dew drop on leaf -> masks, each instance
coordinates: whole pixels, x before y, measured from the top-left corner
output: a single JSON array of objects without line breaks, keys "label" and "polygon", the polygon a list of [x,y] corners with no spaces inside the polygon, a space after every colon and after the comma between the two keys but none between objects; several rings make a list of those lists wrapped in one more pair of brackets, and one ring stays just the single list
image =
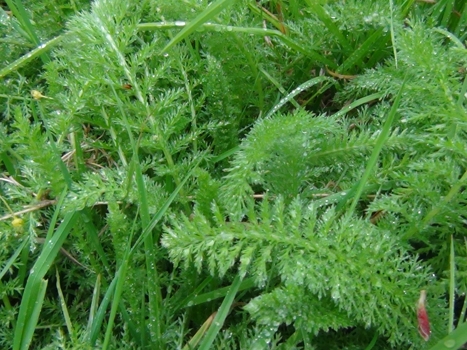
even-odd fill
[{"label": "dew drop on leaf", "polygon": [[456,341],[452,339],[448,339],[450,340],[446,340],[444,343],[444,347],[445,346],[449,348],[453,348],[456,344]]}]

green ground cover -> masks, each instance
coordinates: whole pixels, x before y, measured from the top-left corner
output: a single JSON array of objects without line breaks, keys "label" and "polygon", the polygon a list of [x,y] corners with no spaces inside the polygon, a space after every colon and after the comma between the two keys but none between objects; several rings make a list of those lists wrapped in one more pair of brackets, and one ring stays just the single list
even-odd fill
[{"label": "green ground cover", "polygon": [[32,1],[8,0],[0,3],[0,203],[0,349],[455,349],[467,342],[465,293],[467,289],[467,48],[467,3],[462,0],[260,0],[160,0]]}]

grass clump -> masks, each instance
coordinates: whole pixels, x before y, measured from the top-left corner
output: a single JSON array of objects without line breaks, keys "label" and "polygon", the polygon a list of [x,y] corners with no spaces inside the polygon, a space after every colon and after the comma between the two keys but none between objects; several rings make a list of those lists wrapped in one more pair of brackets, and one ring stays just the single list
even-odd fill
[{"label": "grass clump", "polygon": [[[97,0],[89,7],[85,2],[47,3],[8,1],[0,14],[2,65],[0,149],[2,220],[0,291],[1,348],[206,349],[325,349],[329,348],[382,349],[454,349],[467,342],[465,334],[466,248],[465,240],[466,126],[466,6],[460,1],[419,2],[411,1],[231,1],[141,2]],[[429,314],[429,330],[423,315]]]}]

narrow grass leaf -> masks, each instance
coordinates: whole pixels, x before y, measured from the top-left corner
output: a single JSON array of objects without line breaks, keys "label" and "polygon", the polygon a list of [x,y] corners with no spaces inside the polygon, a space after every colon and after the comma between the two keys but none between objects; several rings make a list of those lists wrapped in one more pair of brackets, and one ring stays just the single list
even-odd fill
[{"label": "narrow grass leaf", "polygon": [[[223,287],[203,294],[188,298],[184,301],[180,303],[180,307],[184,307],[193,306],[209,302],[216,299],[226,296],[230,290],[231,287]],[[250,278],[242,281],[238,289],[238,292],[241,291],[253,288],[255,285],[254,278]]]},{"label": "narrow grass leaf", "polygon": [[120,267],[117,271],[115,278],[116,280],[115,291],[113,295],[111,308],[108,322],[102,347],[103,350],[105,350],[109,348],[112,333],[118,306],[119,306],[121,300],[121,296],[123,292],[123,286],[125,282],[127,272],[130,260],[130,255],[131,239],[129,239],[122,263]]},{"label": "narrow grass leaf", "polygon": [[[68,188],[71,188],[72,184],[72,178],[67,166],[60,156],[61,153],[57,146],[56,141],[52,135],[48,128],[44,128],[44,132],[49,140],[49,144],[52,150],[58,166],[63,176],[63,178]],[[46,121],[47,119],[47,113],[44,108],[40,101],[31,100],[30,106],[33,117],[37,120],[36,102],[40,113],[39,114],[40,119],[44,125],[47,125]]]},{"label": "narrow grass leaf", "polygon": [[59,212],[58,208],[61,208],[65,200],[67,193],[67,189],[65,189],[61,194],[57,202],[56,207],[57,209],[55,210],[53,215],[50,221],[50,223],[46,236],[45,240],[47,241],[51,239],[54,233],[54,230],[57,224],[58,219],[60,211]]},{"label": "narrow grass leaf", "polygon": [[2,78],[18,69],[23,66],[27,63],[36,58],[40,56],[44,53],[48,51],[59,43],[63,38],[63,36],[59,36],[52,39],[45,43],[38,46],[38,47],[7,66],[0,70],[0,78]]},{"label": "narrow grass leaf", "polygon": [[233,3],[236,0],[218,0],[211,4],[201,13],[192,21],[187,25],[166,45],[162,51],[163,54],[179,42],[186,38],[204,23],[212,19],[219,13],[229,5]]},{"label": "narrow grass leaf", "polygon": [[377,332],[376,331],[372,339],[368,345],[365,349],[366,350],[372,350],[374,347],[377,341],[379,336]]},{"label": "narrow grass leaf", "polygon": [[393,0],[390,0],[390,10],[391,14],[390,19],[390,31],[392,44],[394,57],[395,65],[396,69],[398,66],[398,62],[396,44],[395,40],[394,21],[394,7]]},{"label": "narrow grass leaf", "polygon": [[355,209],[358,202],[368,180],[378,160],[381,151],[390,133],[400,102],[405,83],[405,81],[401,87],[397,96],[387,117],[380,134],[376,141],[376,144],[374,149],[366,166],[365,171],[357,185],[353,196],[353,200],[348,213],[352,214]]},{"label": "narrow grass leaf", "polygon": [[[2,164],[3,163],[6,169],[10,175],[11,176],[15,178],[17,177],[17,171],[14,165],[16,162],[11,159],[8,153],[8,151],[12,152],[11,148],[9,146],[8,150],[0,153],[0,164]],[[2,146],[5,147],[5,146],[6,145]]]},{"label": "narrow grass leaf", "polygon": [[357,49],[343,62],[341,66],[338,67],[337,72],[340,73],[347,74],[349,70],[356,65],[362,67],[363,62],[363,58],[369,54],[370,50],[372,50],[376,42],[381,39],[384,34],[382,27],[376,31],[369,37],[365,41],[361,46]]},{"label": "narrow grass leaf", "polygon": [[199,350],[207,350],[211,349],[212,344],[215,338],[223,326],[226,318],[234,301],[234,299],[243,279],[238,275],[237,275],[229,288],[229,290],[220,307],[215,317],[211,326],[207,332],[205,337],[200,345]]},{"label": "narrow grass leaf", "polygon": [[376,93],[369,95],[359,99],[346,106],[343,108],[338,112],[332,115],[334,118],[340,117],[344,115],[350,111],[360,106],[373,101],[381,98],[384,97],[384,93]]},{"label": "narrow grass leaf", "polygon": [[90,346],[94,347],[100,332],[101,327],[104,319],[107,314],[107,309],[109,304],[113,297],[118,279],[115,276],[111,283],[107,289],[96,313],[93,320],[90,332]]},{"label": "narrow grass leaf", "polygon": [[169,197],[164,203],[161,208],[154,216],[151,220],[146,228],[145,228],[140,236],[134,244],[131,250],[133,254],[135,249],[139,246],[146,236],[150,234],[156,225],[165,214],[169,207],[190,177],[192,176],[193,172],[201,162],[202,158],[200,157],[193,167],[188,173],[182,180]]},{"label": "narrow grass leaf", "polygon": [[228,150],[217,156],[212,159],[212,163],[216,163],[228,158],[233,155],[240,150],[240,146],[236,146]]},{"label": "narrow grass leaf", "polygon": [[[154,243],[153,236],[149,233],[144,240],[146,266],[148,287],[149,307],[149,315],[151,322],[152,331],[149,333],[152,337],[152,342],[154,346],[158,347],[161,339],[161,326],[162,321],[160,316],[162,300],[158,273],[156,259],[157,252],[156,251],[157,247]],[[141,219],[143,228],[148,226],[150,221],[149,214],[149,208],[147,198],[146,189],[139,161],[135,155],[134,159],[135,165],[135,179],[137,183],[140,212]],[[134,154],[137,154],[137,150],[135,146]]]},{"label": "narrow grass leaf", "polygon": [[184,298],[180,303],[178,300],[174,306],[174,310],[178,310],[184,307],[186,307],[194,305],[192,301],[208,284],[212,282],[213,278],[213,277],[209,276],[203,280],[186,298]]},{"label": "narrow grass leaf", "polygon": [[71,321],[71,320],[66,303],[66,301],[61,288],[60,277],[57,267],[56,270],[56,285],[61,306],[65,321],[70,337],[73,337],[74,332],[73,331],[73,327]]},{"label": "narrow grass leaf", "polygon": [[467,341],[467,322],[460,325],[452,332],[447,336],[439,341],[436,345],[430,348],[429,350],[452,350],[461,348]]},{"label": "narrow grass leaf", "polygon": [[[99,239],[99,234],[97,229],[92,220],[92,214],[90,208],[84,208],[82,213],[86,218],[86,220],[83,220],[83,224],[86,228],[87,236],[90,244],[96,251],[104,268],[109,272],[112,271],[106,254]],[[94,271],[99,271],[103,268],[100,265],[100,269],[94,269]]]},{"label": "narrow grass leaf", "polygon": [[264,8],[260,8],[259,5],[260,4],[249,2],[248,1],[248,5],[247,5],[251,12],[259,16],[264,20],[268,21],[269,22],[275,27],[279,30],[284,30],[285,28],[283,23],[274,16],[273,16],[267,12],[269,11],[264,11]]},{"label": "narrow grass leaf", "polygon": [[213,321],[213,320],[217,314],[217,312],[215,312],[209,317],[208,318],[193,336],[190,340],[182,349],[183,350],[188,350],[195,349],[211,325]]},{"label": "narrow grass leaf", "polygon": [[404,239],[409,239],[418,232],[424,227],[429,224],[434,217],[439,214],[442,209],[455,198],[467,181],[467,171],[465,171],[461,178],[453,185],[447,195],[443,197],[442,201],[437,205],[432,208],[423,218],[421,221],[416,221],[407,231],[404,235]]},{"label": "narrow grass leaf", "polygon": [[[289,37],[285,35],[278,31],[276,32],[279,34],[276,34],[283,43],[287,45],[291,48],[308,56],[317,62],[321,63],[327,66],[332,69],[336,69],[337,65],[334,60],[329,59],[319,53],[315,50],[308,49],[297,43]],[[264,35],[268,35],[265,32]]]},{"label": "narrow grass leaf", "polygon": [[445,36],[449,39],[460,49],[466,50],[465,49],[465,47],[461,40],[455,35],[447,30],[446,30],[442,28],[434,28],[433,30]]},{"label": "narrow grass leaf", "polygon": [[450,237],[450,251],[449,282],[449,312],[448,329],[448,333],[451,333],[454,329],[454,324],[455,302],[455,270],[456,268],[455,263],[455,259],[454,240],[452,234]]},{"label": "narrow grass leaf", "polygon": [[[265,70],[261,67],[258,67],[259,71],[274,85],[276,86],[280,93],[284,95],[288,93],[287,92],[280,83]],[[290,101],[294,106],[296,108],[300,108],[300,105],[292,98]]]},{"label": "narrow grass leaf", "polygon": [[[454,28],[454,33],[457,37],[458,36],[465,30],[463,29],[467,27],[467,2],[464,2],[463,7],[459,12],[461,13],[461,17],[460,17],[455,29]],[[463,36],[465,36],[465,31],[464,34]]]},{"label": "narrow grass leaf", "polygon": [[455,0],[443,0],[439,1],[439,4],[444,7],[444,11],[440,12],[443,14],[441,21],[441,25],[445,27],[447,27],[452,14],[455,3]]},{"label": "narrow grass leaf", "polygon": [[[200,26],[205,30],[210,30],[218,32],[244,33],[252,35],[268,36],[272,36],[276,37],[286,45],[286,46],[311,58],[317,62],[321,63],[333,69],[337,69],[337,65],[334,60],[329,59],[322,55],[315,49],[310,49],[294,41],[288,36],[277,30],[249,27],[230,26],[226,25],[209,23],[204,23]],[[142,23],[138,25],[138,28],[142,30],[147,30],[166,29],[185,26],[186,25],[175,22],[169,23],[163,22],[165,23]]]},{"label": "narrow grass leaf", "polygon": [[[28,14],[21,1],[22,0],[5,0],[11,10],[16,18],[20,23],[23,30],[27,35],[27,39],[36,46],[40,46],[40,41],[30,20]],[[42,53],[41,56],[43,63],[46,63],[50,61],[50,59],[47,54]]]},{"label": "narrow grass leaf", "polygon": [[47,240],[41,253],[30,272],[23,294],[14,335],[14,342],[13,349],[18,350],[23,349],[25,345],[30,341],[29,335],[31,330],[27,328],[29,321],[37,311],[41,289],[44,288],[43,278],[54,261],[56,256],[68,235],[75,224],[79,215],[77,212],[67,214],[53,236]]},{"label": "narrow grass leaf", "polygon": [[[326,197],[318,199],[313,202],[316,207],[321,207],[336,204],[336,210],[341,210],[347,201],[352,197],[355,192],[355,188],[348,191],[344,191],[332,194]],[[395,187],[397,183],[394,181],[389,181],[382,184],[374,184],[366,185],[362,192],[362,196],[368,194],[372,194],[381,190],[388,191]]]},{"label": "narrow grass leaf", "polygon": [[116,307],[119,303],[128,264],[130,258],[137,247],[144,241],[147,236],[151,234],[155,226],[165,214],[169,207],[180,191],[188,179],[191,177],[194,170],[198,165],[201,160],[201,157],[198,161],[172,193],[156,214],[151,220],[137,240],[129,251],[125,253],[124,261],[117,271],[113,280],[99,308],[95,321],[92,328],[91,343],[93,345],[97,339],[98,333],[104,317],[106,310],[111,298],[112,300],[111,312],[104,340],[103,349],[106,349],[109,345],[113,324],[116,314]]},{"label": "narrow grass leaf", "polygon": [[[29,317],[25,320],[21,341],[18,349],[23,350],[29,349],[37,324],[42,307],[48,283],[45,279],[41,279],[38,283],[34,291],[34,303],[31,308]],[[15,347],[15,343],[13,349],[17,349]]]},{"label": "narrow grass leaf", "polygon": [[[457,327],[458,327],[463,323],[465,323],[467,310],[467,301],[465,298],[464,300],[461,312],[459,318]],[[464,237],[465,248],[467,249],[467,238]]]},{"label": "narrow grass leaf", "polygon": [[265,119],[269,118],[288,102],[292,100],[293,98],[299,94],[312,86],[325,82],[330,82],[335,83],[333,82],[335,81],[328,77],[324,77],[320,76],[321,77],[316,77],[307,81],[304,83],[300,85],[279,101],[280,102],[276,105],[266,114]]},{"label": "narrow grass leaf", "polygon": [[26,237],[10,258],[6,261],[5,265],[0,273],[0,282],[4,276],[9,270],[13,265],[17,258],[23,250],[24,248],[30,241],[29,237]]},{"label": "narrow grass leaf", "polygon": [[344,52],[349,52],[353,51],[352,47],[346,38],[334,22],[331,17],[324,9],[321,4],[317,3],[316,1],[310,0],[306,0],[306,2],[312,11],[326,27],[336,40],[341,46],[344,50]]},{"label": "narrow grass leaf", "polygon": [[91,305],[89,312],[88,324],[87,325],[86,332],[88,336],[90,336],[92,327],[97,310],[100,292],[101,284],[101,276],[99,273],[96,277],[96,281],[94,286],[92,298]]}]

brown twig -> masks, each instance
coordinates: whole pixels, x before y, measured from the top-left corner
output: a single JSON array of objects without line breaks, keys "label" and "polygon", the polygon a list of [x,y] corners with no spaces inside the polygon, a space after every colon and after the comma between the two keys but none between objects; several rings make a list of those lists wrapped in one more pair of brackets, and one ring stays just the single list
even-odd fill
[{"label": "brown twig", "polygon": [[327,66],[326,69],[327,73],[336,78],[341,79],[345,79],[349,80],[353,79],[357,77],[357,75],[346,75],[337,73],[330,70],[329,69]]},{"label": "brown twig", "polygon": [[[74,263],[79,266],[82,267],[87,270],[93,272],[91,269],[81,263],[70,253],[65,249],[61,247],[60,250],[60,252],[68,258]],[[35,241],[40,244],[44,244],[45,243],[45,239],[44,238],[36,237]]]},{"label": "brown twig", "polygon": [[0,216],[0,221],[3,221],[10,218],[14,217],[19,216],[26,213],[35,211],[48,206],[53,205],[57,203],[57,200],[53,199],[54,200],[45,200],[38,203],[20,211],[2,216],[1,218]]}]

